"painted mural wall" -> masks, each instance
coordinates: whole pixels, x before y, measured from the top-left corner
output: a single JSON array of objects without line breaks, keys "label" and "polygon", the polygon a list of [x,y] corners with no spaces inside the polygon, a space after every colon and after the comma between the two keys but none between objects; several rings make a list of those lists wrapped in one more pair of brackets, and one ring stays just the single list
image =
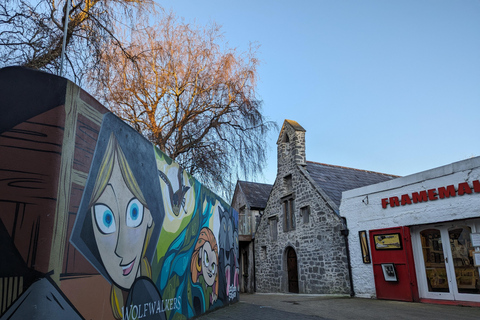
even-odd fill
[{"label": "painted mural wall", "polygon": [[17,67],[0,69],[0,183],[0,319],[187,319],[238,301],[239,284],[238,245],[238,213],[219,197],[201,184],[167,156],[73,83],[53,75]]}]

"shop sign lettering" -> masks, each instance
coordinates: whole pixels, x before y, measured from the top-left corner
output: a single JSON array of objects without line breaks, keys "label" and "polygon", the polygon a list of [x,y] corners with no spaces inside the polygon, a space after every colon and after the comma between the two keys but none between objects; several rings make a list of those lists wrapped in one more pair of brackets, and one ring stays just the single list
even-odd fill
[{"label": "shop sign lettering", "polygon": [[466,194],[480,193],[480,180],[474,180],[471,185],[467,182],[463,182],[458,184],[457,188],[455,188],[455,185],[448,185],[448,186],[419,191],[420,192],[414,192],[410,194],[404,194],[399,197],[395,196],[387,198],[384,198],[381,200],[382,204],[382,208],[386,209],[388,205],[392,207],[402,206],[430,201],[458,196],[462,196]]}]

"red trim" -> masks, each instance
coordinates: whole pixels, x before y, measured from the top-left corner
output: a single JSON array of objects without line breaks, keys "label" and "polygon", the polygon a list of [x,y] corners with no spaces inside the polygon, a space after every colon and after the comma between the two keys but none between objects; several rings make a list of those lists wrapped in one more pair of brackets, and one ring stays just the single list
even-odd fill
[{"label": "red trim", "polygon": [[410,283],[412,292],[412,297],[415,302],[419,301],[419,295],[417,279],[416,277],[415,262],[413,254],[412,241],[410,227],[404,227],[404,239],[405,247],[407,258],[407,264],[409,268]]},{"label": "red trim", "polygon": [[[419,301],[418,287],[416,277],[413,253],[411,239],[410,228],[405,226],[401,226],[391,228],[370,230],[369,235],[372,259],[374,277],[377,299],[408,301]],[[375,248],[375,236],[389,234],[393,233],[401,235],[401,246],[400,250],[379,250]],[[384,280],[382,268],[382,263],[394,263],[396,268],[397,276],[399,280],[395,282],[388,282]]]},{"label": "red trim", "polygon": [[425,303],[437,304],[446,305],[467,306],[472,307],[480,307],[480,302],[459,301],[453,300],[445,300],[427,299],[422,298],[421,297],[420,302]]}]

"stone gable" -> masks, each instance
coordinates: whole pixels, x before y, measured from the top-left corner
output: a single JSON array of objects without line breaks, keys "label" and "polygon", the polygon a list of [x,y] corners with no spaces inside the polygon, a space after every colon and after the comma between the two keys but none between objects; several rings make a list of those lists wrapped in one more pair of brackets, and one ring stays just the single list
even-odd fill
[{"label": "stone gable", "polygon": [[255,240],[256,285],[258,292],[289,292],[287,256],[288,248],[293,248],[296,254],[298,277],[298,289],[299,293],[332,294],[346,294],[350,293],[347,255],[344,237],[341,232],[343,224],[341,219],[332,207],[332,202],[319,193],[305,169],[306,162],[305,155],[305,130],[295,122],[286,120],[283,126],[277,143],[278,147],[278,160],[277,177],[264,213],[260,221]]}]

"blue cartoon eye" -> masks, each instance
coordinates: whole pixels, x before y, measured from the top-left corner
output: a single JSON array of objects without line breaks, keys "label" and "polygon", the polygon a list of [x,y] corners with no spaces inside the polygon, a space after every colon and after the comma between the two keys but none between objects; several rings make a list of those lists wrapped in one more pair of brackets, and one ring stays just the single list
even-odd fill
[{"label": "blue cartoon eye", "polygon": [[143,222],[144,207],[137,198],[133,198],[129,203],[127,207],[126,218],[126,225],[129,227],[137,227]]},{"label": "blue cartoon eye", "polygon": [[105,234],[109,234],[115,232],[116,228],[115,219],[111,209],[107,206],[103,204],[98,204],[94,206],[94,212],[96,224],[101,233]]}]

